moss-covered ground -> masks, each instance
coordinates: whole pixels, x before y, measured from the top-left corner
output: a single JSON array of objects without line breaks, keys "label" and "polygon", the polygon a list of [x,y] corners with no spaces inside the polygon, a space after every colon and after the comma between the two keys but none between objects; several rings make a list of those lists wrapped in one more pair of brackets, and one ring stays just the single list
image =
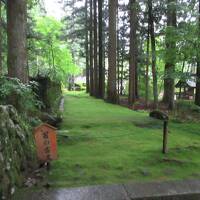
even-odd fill
[{"label": "moss-covered ground", "polygon": [[197,123],[176,123],[171,121],[169,124],[169,152],[166,156],[162,154],[162,122],[149,118],[147,112],[137,112],[115,105],[108,104],[101,100],[97,100],[82,93],[68,93],[65,97],[65,105],[64,118],[61,129],[68,138],[59,136],[59,159],[51,164],[51,170],[47,176],[53,187],[74,187],[99,184],[121,183],[156,180],[160,181],[182,179],[191,179],[200,178],[200,125]]}]

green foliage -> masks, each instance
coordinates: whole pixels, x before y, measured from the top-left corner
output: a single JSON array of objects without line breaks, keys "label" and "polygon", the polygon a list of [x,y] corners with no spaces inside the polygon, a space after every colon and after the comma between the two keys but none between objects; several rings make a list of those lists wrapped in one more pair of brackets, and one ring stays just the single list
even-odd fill
[{"label": "green foliage", "polygon": [[30,68],[32,76],[35,76],[39,75],[46,76],[50,77],[52,80],[65,81],[67,77],[72,74],[75,75],[80,73],[79,69],[73,62],[71,54],[66,42],[62,41],[62,37],[61,33],[62,29],[62,24],[58,21],[52,17],[35,17],[36,24],[35,25],[34,31],[39,34],[40,40],[33,40],[29,42],[30,48],[30,57],[32,57],[31,67]]},{"label": "green foliage", "polygon": [[200,113],[200,107],[196,105],[195,105],[193,101],[185,100],[179,100],[178,102],[177,100],[176,106],[179,110],[184,111],[186,111],[191,114],[191,112],[198,113]]},{"label": "green foliage", "polygon": [[30,83],[26,85],[20,82],[18,79],[14,78],[1,77],[0,80],[0,104],[6,105],[7,104],[12,104],[19,112],[25,114],[23,115],[29,114],[34,112],[39,108],[41,108],[42,104],[41,102],[36,99],[36,96],[33,91],[33,87],[37,87],[36,83],[34,82],[30,82]]}]

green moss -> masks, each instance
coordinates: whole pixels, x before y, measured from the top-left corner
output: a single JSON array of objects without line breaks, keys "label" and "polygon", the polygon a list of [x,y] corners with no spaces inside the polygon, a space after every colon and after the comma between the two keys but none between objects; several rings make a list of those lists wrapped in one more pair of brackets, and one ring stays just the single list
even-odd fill
[{"label": "green moss", "polygon": [[165,156],[161,153],[162,149],[162,122],[157,120],[150,119],[147,112],[137,112],[115,105],[108,104],[101,100],[97,100],[82,93],[69,93],[65,98],[65,107],[64,118],[62,126],[62,130],[68,130],[68,139],[59,137],[59,159],[53,162],[51,170],[47,176],[54,187],[70,187],[99,184],[116,183],[120,183],[136,181],[169,180],[190,178],[199,173],[200,163],[200,159],[199,155],[200,151],[200,128],[198,123],[186,123],[182,124],[178,123],[170,122],[169,127],[170,132],[169,141],[169,154]]},{"label": "green moss", "polygon": [[28,164],[30,161],[34,167],[35,162],[35,149],[33,145],[34,144],[32,132],[26,124],[18,114],[14,107],[10,106],[0,106],[0,133],[1,131],[0,138],[0,194],[1,192],[0,200],[2,195],[6,197],[11,194],[11,189],[17,186],[21,186],[23,182],[23,172],[30,167]]}]

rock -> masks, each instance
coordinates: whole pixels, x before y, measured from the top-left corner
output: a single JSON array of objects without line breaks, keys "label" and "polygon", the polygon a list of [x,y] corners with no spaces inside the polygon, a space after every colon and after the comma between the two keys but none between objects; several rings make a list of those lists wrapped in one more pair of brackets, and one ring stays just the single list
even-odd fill
[{"label": "rock", "polygon": [[34,142],[32,132],[18,114],[16,110],[13,106],[0,106],[0,165],[0,199],[4,198],[9,200],[9,195],[13,194],[15,190],[15,186],[19,186],[23,184],[23,172],[29,168],[29,162],[33,167],[36,162]]},{"label": "rock", "polygon": [[153,110],[155,111],[150,112],[149,116],[156,119],[167,121],[169,120],[169,116],[165,113],[158,110]]},{"label": "rock", "polygon": [[32,178],[28,178],[24,184],[26,187],[31,187],[37,184],[37,183],[36,179]]},{"label": "rock", "polygon": [[40,117],[43,122],[46,123],[50,124],[51,126],[58,127],[58,125],[62,122],[62,118],[58,117],[56,117],[47,113],[46,114],[45,112],[41,114],[41,117]]},{"label": "rock", "polygon": [[43,104],[45,109],[43,110],[48,111],[53,111],[55,106],[58,110],[60,101],[62,94],[61,83],[56,81],[52,81],[49,77],[39,76],[38,77],[32,78],[30,78],[30,80],[36,82],[38,87],[34,87],[33,89],[38,98]]}]

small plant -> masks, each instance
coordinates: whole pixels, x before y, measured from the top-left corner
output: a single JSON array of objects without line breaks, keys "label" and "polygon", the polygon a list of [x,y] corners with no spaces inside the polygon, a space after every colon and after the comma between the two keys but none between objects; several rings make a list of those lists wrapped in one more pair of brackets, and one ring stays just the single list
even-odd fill
[{"label": "small plant", "polygon": [[180,100],[176,102],[176,106],[174,112],[174,117],[175,117],[177,121],[183,120],[186,121],[190,121],[199,120],[200,118],[200,107],[196,105],[195,105],[193,101],[185,100]]},{"label": "small plant", "polygon": [[37,100],[36,95],[33,91],[33,88],[37,87],[37,83],[35,82],[31,82],[28,84],[23,84],[19,79],[15,78],[1,77],[0,80],[0,104],[6,105],[4,104],[10,104],[14,106],[18,111],[18,112],[23,113],[28,115],[35,112],[43,106],[43,104],[39,101]]}]

